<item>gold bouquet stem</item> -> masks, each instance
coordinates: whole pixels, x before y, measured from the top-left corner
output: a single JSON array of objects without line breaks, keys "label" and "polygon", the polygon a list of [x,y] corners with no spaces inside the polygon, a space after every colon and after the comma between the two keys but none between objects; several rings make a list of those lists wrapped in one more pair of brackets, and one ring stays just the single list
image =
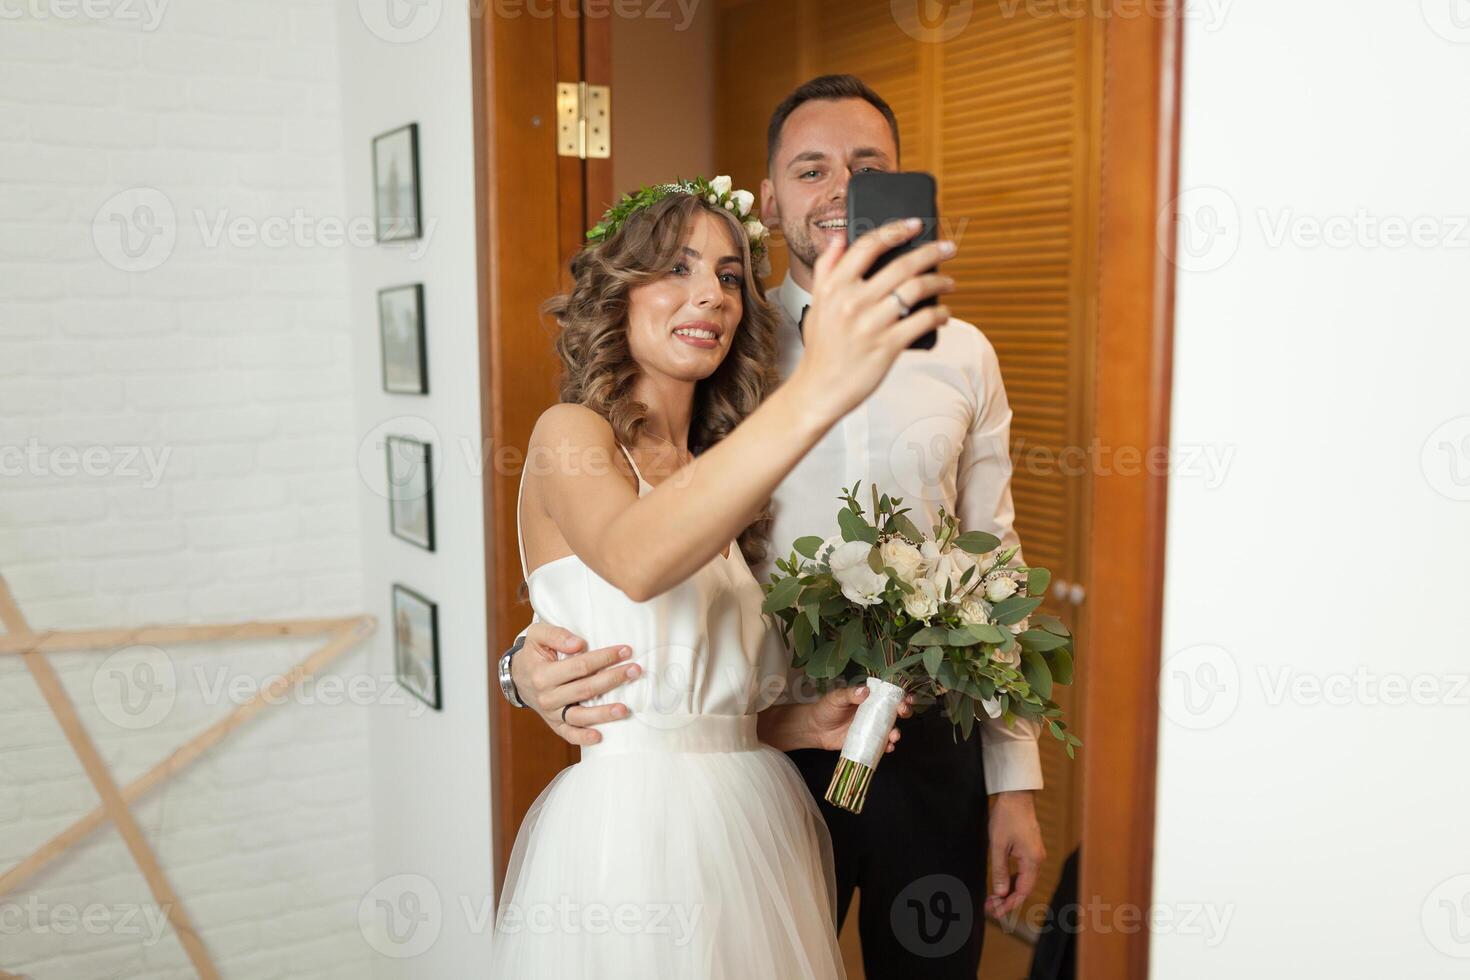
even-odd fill
[{"label": "gold bouquet stem", "polygon": [[868,789],[875,770],[863,764],[844,757],[839,759],[830,784],[825,794],[826,801],[842,809],[855,813],[861,813],[866,799]]}]

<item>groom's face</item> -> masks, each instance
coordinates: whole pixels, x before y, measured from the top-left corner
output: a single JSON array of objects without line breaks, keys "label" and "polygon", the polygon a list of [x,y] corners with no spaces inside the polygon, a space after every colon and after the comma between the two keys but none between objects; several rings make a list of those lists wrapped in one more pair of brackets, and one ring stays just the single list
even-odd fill
[{"label": "groom's face", "polygon": [[801,105],[785,120],[767,178],[762,183],[762,220],[767,225],[781,230],[794,264],[801,264],[807,274],[830,241],[846,238],[846,199],[850,175],[863,170],[894,171],[898,167],[897,151],[889,125],[880,111],[865,100],[856,99],[812,100]]}]

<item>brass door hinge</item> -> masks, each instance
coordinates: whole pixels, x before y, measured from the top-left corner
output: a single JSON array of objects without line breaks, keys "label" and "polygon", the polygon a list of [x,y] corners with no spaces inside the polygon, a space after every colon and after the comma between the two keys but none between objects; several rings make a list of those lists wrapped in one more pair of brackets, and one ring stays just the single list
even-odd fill
[{"label": "brass door hinge", "polygon": [[609,86],[591,85],[584,82],[557,83],[558,151],[559,156],[606,159],[610,157],[610,90]]}]

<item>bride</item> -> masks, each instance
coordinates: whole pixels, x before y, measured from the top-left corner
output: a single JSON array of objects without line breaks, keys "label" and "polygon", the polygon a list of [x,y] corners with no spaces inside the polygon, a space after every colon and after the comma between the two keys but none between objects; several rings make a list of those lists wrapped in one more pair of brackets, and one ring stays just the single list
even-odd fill
[{"label": "bride", "polygon": [[763,530],[772,491],[826,431],[870,394],[908,343],[948,318],[942,305],[908,315],[908,306],[953,288],[949,279],[929,272],[942,257],[937,245],[925,246],[866,281],[862,276],[880,253],[918,230],[895,224],[829,250],[816,263],[814,299],[803,324],[805,353],[795,374],[774,388],[774,320],[754,265],[765,258],[764,228],[747,216],[752,197],[722,177],[644,189],[609,211],[572,263],[573,287],[547,304],[562,328],[556,345],[565,367],[560,403],[540,416],[532,436],[517,509],[523,571],[534,612],[598,644],[628,640],[635,679],[618,692],[627,705],[535,801],[518,831],[497,913],[491,976],[513,978],[830,978],[844,975],[836,942],[830,838],[821,815],[785,749],[839,746],[865,687],[837,690],[809,703],[775,703],[785,687],[787,654],[761,611],[763,593],[748,564],[764,554]]}]

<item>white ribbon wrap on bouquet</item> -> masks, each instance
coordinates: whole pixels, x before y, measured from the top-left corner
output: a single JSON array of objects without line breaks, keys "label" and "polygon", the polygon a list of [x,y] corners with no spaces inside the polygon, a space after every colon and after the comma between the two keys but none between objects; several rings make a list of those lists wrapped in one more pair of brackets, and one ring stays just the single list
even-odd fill
[{"label": "white ribbon wrap on bouquet", "polygon": [[867,677],[866,682],[870,694],[858,707],[847,732],[841,752],[841,757],[852,760],[871,769],[876,767],[885,750],[889,733],[895,724],[899,707],[904,697],[904,690],[898,686],[874,677]]}]

